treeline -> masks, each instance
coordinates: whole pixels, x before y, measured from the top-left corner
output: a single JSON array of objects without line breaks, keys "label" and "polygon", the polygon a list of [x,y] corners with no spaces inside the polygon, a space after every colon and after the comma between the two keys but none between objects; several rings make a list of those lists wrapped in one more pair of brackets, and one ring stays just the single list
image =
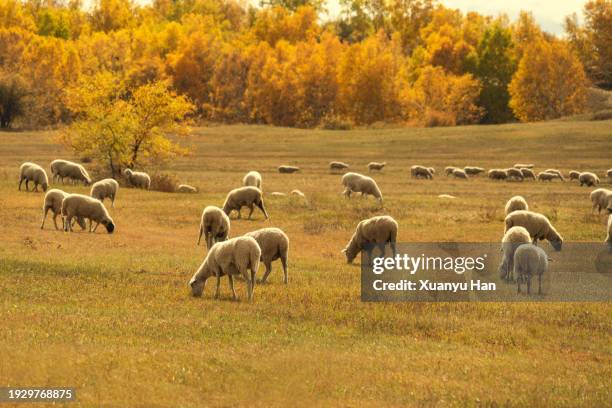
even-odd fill
[{"label": "treeline", "polygon": [[323,21],[322,2],[303,0],[273,0],[256,9],[230,0],[157,0],[148,6],[138,6],[129,0],[98,0],[89,11],[84,10],[79,0],[27,0],[0,0],[0,126],[8,127],[16,120],[29,127],[71,122],[79,110],[70,99],[72,89],[111,75],[124,91],[118,98],[130,98],[132,92],[148,84],[163,83],[193,102],[196,116],[209,121],[255,123],[305,127],[337,127],[385,122],[405,122],[427,126],[543,120],[580,112],[585,107],[586,87],[591,83],[609,88],[612,83],[611,62],[611,1],[591,0],[585,7],[584,26],[574,16],[567,19],[568,38],[561,39],[543,32],[526,11],[513,23],[505,16],[492,17],[450,9],[429,0],[343,0],[341,15],[334,21]]}]

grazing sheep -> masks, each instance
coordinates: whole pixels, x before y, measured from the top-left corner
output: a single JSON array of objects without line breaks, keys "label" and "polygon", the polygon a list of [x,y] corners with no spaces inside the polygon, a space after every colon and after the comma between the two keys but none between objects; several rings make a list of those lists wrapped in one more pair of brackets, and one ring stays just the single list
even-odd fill
[{"label": "grazing sheep", "polygon": [[586,185],[587,186],[592,187],[600,183],[599,177],[595,174],[590,172],[584,172],[580,173],[579,178],[580,186]]},{"label": "grazing sheep", "polygon": [[611,183],[612,183],[612,169],[608,169],[606,173],[607,174],[608,182]]},{"label": "grazing sheep", "polygon": [[561,251],[563,239],[550,222],[547,217],[541,214],[526,210],[518,210],[507,215],[505,219],[505,233],[514,226],[521,226],[527,229],[535,245],[539,239],[540,240],[547,239],[556,251]]},{"label": "grazing sheep", "polygon": [[524,179],[523,173],[522,173],[521,169],[513,168],[507,168],[506,171],[508,176],[507,178],[508,180],[523,181]]},{"label": "grazing sheep", "polygon": [[[189,283],[193,296],[198,297],[202,295],[207,279],[212,276],[216,276],[216,284],[215,299],[219,299],[220,280],[222,276],[227,275],[234,300],[237,300],[233,279],[234,275],[242,276],[247,284],[247,296],[249,301],[252,301],[255,282],[255,276],[258,269],[261,255],[261,249],[254,238],[246,236],[241,236],[217,243],[209,250],[207,255],[203,262],[193,276]],[[247,273],[250,268],[251,274]]]},{"label": "grazing sheep", "polygon": [[280,173],[289,173],[287,174],[294,173],[300,171],[299,167],[286,165],[282,165],[278,167],[279,174]]},{"label": "grazing sheep", "polygon": [[342,183],[345,189],[343,194],[347,197],[350,198],[352,192],[358,192],[362,194],[362,197],[369,195],[373,195],[382,205],[383,197],[374,179],[357,173],[348,172],[342,178]]},{"label": "grazing sheep", "polygon": [[292,190],[290,194],[293,195],[299,196],[300,197],[305,198],[305,194],[302,191],[295,189],[293,190]]},{"label": "grazing sheep", "polygon": [[190,185],[184,184],[180,184],[177,189],[177,192],[180,193],[197,193],[197,188]]},{"label": "grazing sheep", "polygon": [[381,162],[383,163],[377,162],[370,162],[367,166],[370,172],[371,171],[381,171],[386,166],[386,162]]},{"label": "grazing sheep", "polygon": [[525,282],[527,285],[527,293],[530,294],[531,282],[532,277],[536,275],[538,276],[538,294],[542,294],[541,283],[542,275],[547,271],[548,265],[548,256],[544,250],[532,244],[523,244],[518,247],[514,254],[514,271],[517,281],[517,292],[521,293],[521,283]]},{"label": "grazing sheep", "polygon": [[111,206],[114,207],[115,198],[119,188],[119,185],[117,181],[111,178],[107,178],[94,183],[89,194],[93,197],[103,202],[105,198],[111,198]]},{"label": "grazing sheep", "polygon": [[445,199],[455,199],[456,197],[452,195],[446,194],[442,194],[438,195],[438,198]]},{"label": "grazing sheep", "polygon": [[551,182],[553,180],[560,177],[559,176],[559,175],[554,173],[544,172],[539,172],[537,178],[540,181],[547,181]]},{"label": "grazing sheep", "polygon": [[241,209],[244,205],[250,209],[248,219],[250,219],[254,210],[254,206],[257,206],[263,213],[266,219],[269,218],[264,205],[262,191],[256,187],[250,186],[246,186],[231,190],[227,195],[226,199],[223,206],[223,211],[229,216],[233,209],[238,212],[238,219],[241,219]]},{"label": "grazing sheep", "polygon": [[147,173],[143,172],[136,172],[130,169],[124,169],[124,175],[128,183],[134,187],[149,190],[151,182],[151,178]]},{"label": "grazing sheep", "polygon": [[219,208],[214,206],[207,206],[203,211],[201,218],[201,220],[197,245],[199,245],[203,234],[204,234],[208,251],[217,242],[224,241],[229,237],[230,229],[230,220],[227,214]]},{"label": "grazing sheep", "polygon": [[[76,217],[77,219],[80,217],[90,219],[89,232],[95,232],[100,223],[105,226],[109,234],[114,233],[115,225],[107,210],[101,201],[91,197],[79,194],[71,194],[64,198],[61,208],[61,213],[64,220],[64,231],[72,231],[72,218]],[[92,231],[94,221],[96,224]]]},{"label": "grazing sheep", "polygon": [[462,169],[455,169],[454,171],[453,169],[453,174],[454,178],[467,179],[468,179],[468,176],[466,172]]},{"label": "grazing sheep", "polygon": [[273,192],[269,194],[272,196],[275,197],[284,197],[288,194],[281,192]]},{"label": "grazing sheep", "polygon": [[501,250],[503,254],[502,261],[498,269],[500,278],[510,282],[514,280],[513,274],[514,266],[514,255],[517,248],[522,244],[531,244],[531,239],[529,233],[524,227],[517,226],[509,229],[503,236]]},{"label": "grazing sheep", "polygon": [[266,283],[268,277],[272,270],[271,263],[280,258],[283,269],[284,277],[283,283],[288,284],[288,270],[287,266],[288,256],[289,240],[286,234],[279,228],[265,228],[250,232],[244,235],[254,238],[257,242],[261,250],[261,256],[260,260],[265,265],[266,269],[265,273],[260,283]]},{"label": "grazing sheep", "polygon": [[429,168],[422,166],[419,165],[415,165],[411,167],[411,176],[414,178],[420,178],[433,179],[433,174]]},{"label": "grazing sheep", "polygon": [[19,185],[18,188],[20,192],[21,186],[23,181],[25,180],[26,191],[29,191],[29,187],[28,184],[30,181],[34,182],[34,187],[33,191],[38,192],[38,186],[39,184],[45,193],[48,187],[48,178],[46,173],[44,169],[40,166],[34,163],[28,162],[24,162],[20,167]]},{"label": "grazing sheep", "polygon": [[262,177],[260,173],[256,171],[250,171],[244,176],[243,181],[243,185],[246,186],[253,186],[258,188],[262,191]]},{"label": "grazing sheep", "polygon": [[64,182],[64,178],[68,178],[74,182],[82,181],[85,186],[91,185],[92,180],[87,172],[83,166],[77,163],[65,160],[58,159],[51,162],[51,167],[50,165],[54,183],[57,179],[61,179],[62,183]]},{"label": "grazing sheep", "polygon": [[561,171],[560,171],[556,169],[547,169],[543,172],[548,173],[556,174],[561,181],[565,181],[565,179]]},{"label": "grazing sheep", "polygon": [[573,170],[572,169],[569,173],[569,179],[570,181],[574,180],[578,180],[579,178],[580,172]]},{"label": "grazing sheep", "polygon": [[508,175],[506,170],[500,169],[492,169],[488,171],[488,177],[493,180],[504,180],[508,178]]},{"label": "grazing sheep", "polygon": [[464,172],[470,176],[472,176],[477,175],[485,171],[485,169],[480,167],[469,166],[465,166],[463,170],[466,171]]},{"label": "grazing sheep", "polygon": [[348,263],[352,263],[354,259],[362,250],[366,251],[369,259],[371,262],[373,247],[376,246],[381,250],[381,256],[384,256],[384,247],[389,242],[394,256],[396,255],[396,243],[398,228],[397,222],[391,216],[376,216],[362,221],[358,224],[354,233],[347,245],[342,251],[345,255]]},{"label": "grazing sheep", "polygon": [[535,167],[534,164],[527,164],[517,163],[512,167],[521,169],[524,168],[531,169]]},{"label": "grazing sheep", "polygon": [[607,228],[607,234],[606,241],[604,241],[608,243],[608,245],[609,252],[612,252],[612,215],[611,213],[608,217]]},{"label": "grazing sheep", "polygon": [[536,180],[536,176],[534,172],[530,169],[526,168],[521,168],[520,170],[522,174],[524,179],[531,179],[535,181]]},{"label": "grazing sheep", "polygon": [[508,200],[505,206],[505,215],[507,215],[514,211],[523,210],[529,210],[528,205],[525,199],[521,196],[517,195]]},{"label": "grazing sheep", "polygon": [[450,166],[446,166],[444,170],[446,176],[447,176],[451,175],[456,168],[457,167]]},{"label": "grazing sheep", "polygon": [[[43,215],[42,222],[40,228],[44,230],[44,225],[48,211],[51,210],[53,214],[53,219],[54,225],[56,230],[60,230],[57,224],[57,216],[60,215],[61,217],[61,208],[64,198],[70,194],[58,189],[52,189],[47,191],[44,198],[43,211]],[[77,221],[83,231],[87,228],[83,217],[77,217]]]},{"label": "grazing sheep", "polygon": [[427,168],[432,175],[434,175],[436,173],[435,168],[431,167],[429,167]]},{"label": "grazing sheep", "polygon": [[348,169],[349,167],[349,165],[345,163],[337,161],[333,161],[329,163],[329,167],[331,171],[337,170],[341,170]]},{"label": "grazing sheep", "polygon": [[590,197],[593,205],[592,210],[593,212],[596,208],[599,214],[603,210],[610,208],[612,205],[612,191],[604,188],[600,188],[591,192]]}]

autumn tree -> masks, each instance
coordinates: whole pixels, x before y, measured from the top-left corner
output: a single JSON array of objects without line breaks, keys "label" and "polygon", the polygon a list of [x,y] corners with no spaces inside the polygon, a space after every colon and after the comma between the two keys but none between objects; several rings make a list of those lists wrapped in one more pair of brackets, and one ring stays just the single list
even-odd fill
[{"label": "autumn tree", "polygon": [[22,115],[25,110],[25,103],[28,92],[26,82],[20,75],[13,73],[0,72],[0,128],[5,129],[10,127],[14,119]]}]

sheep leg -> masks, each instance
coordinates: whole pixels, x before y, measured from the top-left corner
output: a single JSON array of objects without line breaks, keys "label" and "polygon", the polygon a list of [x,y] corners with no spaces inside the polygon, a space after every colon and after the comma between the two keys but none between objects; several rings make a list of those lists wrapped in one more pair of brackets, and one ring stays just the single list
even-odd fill
[{"label": "sheep leg", "polygon": [[254,288],[256,281],[256,273],[257,271],[251,268],[250,280],[248,283],[250,288],[250,292],[249,301],[251,301],[253,300]]},{"label": "sheep leg", "polygon": [[[220,291],[220,283],[221,277],[220,273],[217,273],[216,276],[217,280],[216,281],[216,288],[214,297],[215,299],[219,299]],[[234,288],[233,287],[233,283],[230,279],[230,287]]]},{"label": "sheep leg", "polygon": [[287,259],[287,255],[285,254],[280,257],[283,269],[284,275],[284,284],[288,284],[288,274]]},{"label": "sheep leg", "polygon": [[263,201],[261,201],[257,203],[257,205],[263,213],[266,219],[270,218],[269,217],[263,203]]},{"label": "sheep leg", "polygon": [[262,283],[266,283],[268,277],[271,272],[271,262],[266,262],[265,264],[266,270],[263,277],[260,282]]},{"label": "sheep leg", "polygon": [[397,252],[396,243],[395,241],[390,241],[390,245],[392,252],[393,257],[395,258],[397,256]]},{"label": "sheep leg", "polygon": [[23,177],[22,177],[19,182],[18,190],[21,191],[21,186],[24,179]]},{"label": "sheep leg", "polygon": [[113,194],[111,197],[111,207],[114,208],[114,203],[115,197]]},{"label": "sheep leg", "polygon": [[[94,228],[93,227],[93,232],[95,233],[97,228],[99,224],[99,222],[96,222],[96,224]],[[91,224],[94,222],[90,220],[90,233],[91,231]]]},{"label": "sheep leg", "polygon": [[242,208],[241,206],[238,210],[238,215],[237,219],[241,219],[241,208]]},{"label": "sheep leg", "polygon": [[379,249],[381,254],[379,255],[384,258],[385,256],[385,247],[386,243],[379,243],[381,244],[377,244],[377,246]]},{"label": "sheep leg", "polygon": [[541,279],[542,275],[540,275],[542,274],[538,275],[538,294],[541,295],[542,293],[541,283]]},{"label": "sheep leg", "polygon": [[68,215],[65,220],[64,223],[64,230],[72,232],[72,220],[73,216],[72,215]]},{"label": "sheep leg", "polygon": [[519,275],[517,278],[517,293],[521,294],[521,283],[522,277]]},{"label": "sheep leg", "polygon": [[531,275],[528,275],[527,280],[527,293],[530,294],[531,280]]},{"label": "sheep leg", "polygon": [[35,182],[34,190],[32,191],[38,192],[38,182],[35,181],[34,184]]},{"label": "sheep leg", "polygon": [[29,184],[29,179],[26,179],[25,185],[26,187],[26,191],[29,191],[29,186],[28,182]]},{"label": "sheep leg", "polygon": [[254,211],[254,207],[252,203],[249,206],[250,211],[248,217],[249,221],[250,220],[253,212]]},{"label": "sheep leg", "polygon": [[231,273],[228,273],[228,276],[229,284],[232,294],[232,298],[233,300],[237,300],[237,297],[234,286],[234,282],[233,277]]}]

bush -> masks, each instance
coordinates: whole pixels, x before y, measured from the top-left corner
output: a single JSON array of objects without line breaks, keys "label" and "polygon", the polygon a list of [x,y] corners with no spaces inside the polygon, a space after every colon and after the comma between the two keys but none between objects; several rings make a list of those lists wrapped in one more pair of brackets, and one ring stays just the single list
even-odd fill
[{"label": "bush", "polygon": [[424,123],[426,127],[436,127],[453,126],[455,125],[455,121],[452,115],[444,112],[433,110],[428,110],[426,114],[425,113]]},{"label": "bush", "polygon": [[612,110],[603,110],[596,112],[591,116],[591,120],[595,121],[608,120],[612,119]]},{"label": "bush", "polygon": [[154,173],[151,177],[151,182],[150,189],[152,190],[164,192],[176,192],[179,183],[177,178],[175,176],[165,173]]},{"label": "bush", "polygon": [[336,115],[329,115],[322,118],[319,127],[326,130],[350,130],[354,127],[352,121],[348,120]]}]

